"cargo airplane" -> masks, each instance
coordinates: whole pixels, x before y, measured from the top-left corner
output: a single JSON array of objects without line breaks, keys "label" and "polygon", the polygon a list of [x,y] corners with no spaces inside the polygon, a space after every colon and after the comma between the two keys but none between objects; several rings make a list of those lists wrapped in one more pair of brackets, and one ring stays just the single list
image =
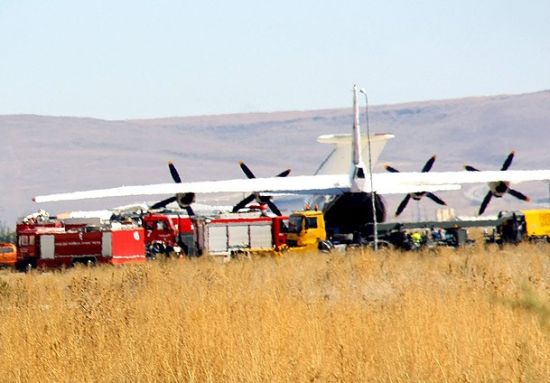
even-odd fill
[{"label": "cargo airplane", "polygon": [[[399,172],[394,168],[387,166],[388,173],[372,173],[372,183],[369,170],[363,159],[359,119],[358,96],[359,88],[354,85],[353,92],[354,123],[351,135],[339,135],[321,136],[319,141],[336,144],[336,150],[325,160],[316,175],[304,176],[288,176],[286,171],[274,177],[256,178],[250,173],[247,179],[238,179],[198,182],[183,182],[175,170],[170,168],[175,183],[152,184],[73,192],[36,196],[33,201],[46,202],[144,195],[173,195],[158,206],[174,201],[184,208],[189,207],[194,200],[194,194],[219,193],[252,193],[247,198],[249,202],[256,198],[260,202],[267,202],[271,198],[266,195],[283,194],[329,196],[328,201],[323,207],[327,228],[335,228],[347,232],[360,230],[374,221],[373,206],[373,195],[375,200],[376,219],[379,223],[385,220],[386,212],[384,202],[380,196],[387,194],[406,194],[405,198],[397,210],[398,215],[411,198],[417,200],[425,196],[439,203],[445,203],[433,194],[433,192],[460,189],[462,184],[481,183],[488,183],[489,191],[482,205],[481,214],[492,197],[502,197],[506,192],[520,199],[528,199],[524,195],[510,188],[510,184],[527,181],[550,180],[550,170],[508,170],[513,157],[513,152],[507,159],[500,171],[481,171],[469,166],[463,171],[429,172],[435,158],[429,159],[421,172]],[[378,143],[372,153],[377,157],[386,140],[394,136],[388,135],[373,136],[372,141]],[[341,169],[341,164],[344,157],[352,160],[347,172]],[[192,209],[187,210],[192,216]]]}]

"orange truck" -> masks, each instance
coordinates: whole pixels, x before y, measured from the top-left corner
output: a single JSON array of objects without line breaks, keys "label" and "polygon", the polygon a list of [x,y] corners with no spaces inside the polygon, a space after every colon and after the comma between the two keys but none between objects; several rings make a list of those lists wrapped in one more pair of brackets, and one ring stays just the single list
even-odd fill
[{"label": "orange truck", "polygon": [[16,264],[17,258],[17,250],[15,245],[11,243],[6,243],[0,242],[0,266],[13,266]]}]

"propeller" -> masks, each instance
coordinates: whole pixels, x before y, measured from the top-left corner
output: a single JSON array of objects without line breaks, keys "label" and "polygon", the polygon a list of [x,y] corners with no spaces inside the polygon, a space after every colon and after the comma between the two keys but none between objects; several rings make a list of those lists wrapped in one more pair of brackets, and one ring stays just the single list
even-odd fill
[{"label": "propeller", "polygon": [[[408,193],[398,206],[396,211],[395,216],[399,216],[403,211],[406,207],[411,198],[417,201],[421,199],[424,195],[429,198],[438,204],[443,205],[447,205],[444,201],[431,192],[416,192],[416,193]],[[424,165],[421,172],[429,172],[434,164],[436,157],[434,154]],[[389,165],[385,165],[385,169],[390,172],[394,173],[398,173],[400,171],[395,168]]]},{"label": "propeller", "polygon": [[[185,209],[189,216],[195,216],[194,212],[190,205],[194,202],[195,198],[195,193],[177,193],[176,195],[163,200],[158,202],[151,206],[151,209],[159,209],[165,207],[169,204],[173,202],[177,202],[180,208]],[[175,183],[182,183],[181,178],[176,168],[172,162],[169,162],[168,165],[171,176]]]},{"label": "propeller", "polygon": [[[243,208],[253,201],[257,201],[258,203],[267,205],[272,212],[278,216],[282,215],[281,211],[277,207],[272,201],[272,196],[264,196],[256,192],[252,193],[239,202],[233,207],[232,212],[236,212]],[[254,174],[246,164],[242,160],[239,164],[242,170],[246,176],[250,179],[256,178]],[[276,175],[276,177],[287,177],[291,170],[288,169]]]},{"label": "propeller", "polygon": [[[497,198],[501,198],[505,193],[507,193],[523,201],[530,201],[529,197],[518,191],[514,189],[510,188],[510,182],[504,181],[497,181],[488,183],[489,189],[482,202],[479,210],[478,215],[482,215],[483,214],[492,198],[493,197]],[[513,150],[507,157],[504,162],[500,170],[505,172],[509,168],[513,160],[515,155]],[[480,171],[475,167],[469,165],[465,165],[465,169],[468,171]]]}]

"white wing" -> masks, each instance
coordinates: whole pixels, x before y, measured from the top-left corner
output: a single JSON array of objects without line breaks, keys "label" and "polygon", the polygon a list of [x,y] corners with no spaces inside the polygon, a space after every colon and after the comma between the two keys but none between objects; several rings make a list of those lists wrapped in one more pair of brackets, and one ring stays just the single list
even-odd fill
[{"label": "white wing", "polygon": [[[382,184],[386,182],[390,183],[395,182],[401,185],[421,185],[434,186],[448,184],[457,184],[486,183],[502,181],[513,183],[517,183],[529,181],[535,181],[550,180],[550,170],[510,170],[506,171],[484,171],[472,172],[468,171],[434,172],[423,173],[419,172],[375,174],[376,180]],[[393,181],[385,181],[388,178]]]},{"label": "white wing", "polygon": [[[172,183],[129,186],[123,186],[115,188],[46,195],[34,197],[35,202],[44,202],[144,195],[170,195],[190,192],[200,194],[232,192],[268,192],[298,194],[338,194],[350,191],[351,182],[349,176],[345,174],[339,175],[325,175],[263,178],[181,183]],[[466,171],[452,172],[428,172],[378,173],[373,175],[374,190],[380,194],[402,194],[418,192],[432,192],[444,190],[458,190],[462,184],[504,181],[515,183],[540,180],[550,180],[550,170],[536,170],[526,171],[516,170],[514,171],[490,171],[470,172]],[[370,183],[366,182],[363,192],[371,192]]]},{"label": "white wing", "polygon": [[348,175],[332,175],[330,176],[310,176],[280,177],[245,179],[238,179],[218,181],[156,184],[132,186],[123,186],[115,188],[85,191],[38,196],[33,199],[37,202],[43,202],[88,199],[111,197],[146,195],[173,195],[179,193],[195,193],[199,194],[233,192],[271,192],[301,194],[338,194],[349,190],[350,184]]},{"label": "white wing", "polygon": [[[219,181],[156,184],[118,187],[114,188],[45,195],[34,197],[35,202],[47,202],[129,196],[148,195],[173,195],[179,193],[195,193],[199,194],[241,192],[247,193],[256,192],[299,194],[321,194],[326,195],[343,193],[350,191],[350,179],[348,175],[328,175],[239,179]],[[375,182],[375,190],[383,194],[396,194],[425,191],[452,190],[460,189],[460,185],[448,185],[440,184],[435,186],[410,184],[395,182],[384,177],[383,183]]]},{"label": "white wing", "polygon": [[[34,202],[45,202],[75,200],[144,195],[173,195],[179,193],[195,193],[199,194],[241,192],[247,193],[256,192],[299,194],[321,194],[326,195],[343,193],[350,191],[350,179],[347,174],[340,175],[327,175],[239,179],[219,181],[215,181],[180,183],[171,183],[129,186],[123,186],[114,188],[43,195],[34,197]],[[382,194],[399,194],[413,192],[447,190],[454,190],[459,189],[460,185],[452,185],[440,184],[436,185],[414,184],[403,182],[396,178],[392,179],[390,174],[375,175],[381,177],[380,182],[375,181],[375,190]],[[370,193],[370,188],[365,191]]]}]

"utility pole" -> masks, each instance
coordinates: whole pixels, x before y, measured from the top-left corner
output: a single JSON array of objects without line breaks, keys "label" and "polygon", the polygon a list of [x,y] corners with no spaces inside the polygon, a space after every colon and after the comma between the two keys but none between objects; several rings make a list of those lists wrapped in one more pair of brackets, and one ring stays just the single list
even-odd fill
[{"label": "utility pole", "polygon": [[366,104],[366,127],[367,133],[368,153],[368,157],[369,177],[370,181],[371,197],[373,217],[374,250],[377,251],[378,249],[378,226],[377,221],[376,198],[376,194],[373,185],[373,169],[371,149],[371,137],[369,125],[368,100],[367,92],[363,89],[360,89],[360,92],[365,96]]}]

